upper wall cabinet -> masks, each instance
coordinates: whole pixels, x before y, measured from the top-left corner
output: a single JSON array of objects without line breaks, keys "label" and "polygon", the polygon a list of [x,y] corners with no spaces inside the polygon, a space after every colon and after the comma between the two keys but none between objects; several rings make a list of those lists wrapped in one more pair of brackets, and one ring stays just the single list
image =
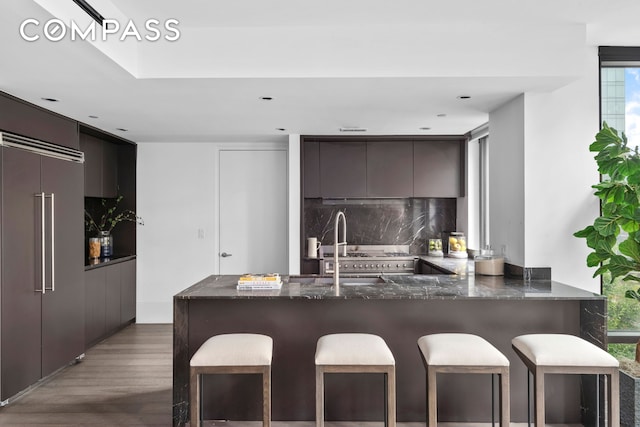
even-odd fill
[{"label": "upper wall cabinet", "polygon": [[413,175],[414,179],[414,197],[459,197],[464,196],[464,142],[460,140],[445,140],[441,141],[414,141]]},{"label": "upper wall cabinet", "polygon": [[80,150],[84,152],[85,156],[85,162],[84,166],[85,172],[84,178],[85,184],[85,196],[89,197],[112,198],[117,197],[118,189],[118,147],[116,144],[99,139],[91,135],[80,133]]},{"label": "upper wall cabinet", "polygon": [[464,158],[464,138],[428,139],[412,140],[408,138],[355,138],[338,139],[306,138],[302,147],[302,178],[303,194],[305,198],[365,198],[450,197],[460,197],[464,195],[464,175],[465,169]]},{"label": "upper wall cabinet", "polygon": [[351,197],[355,198],[367,196],[367,165],[367,147],[366,142],[338,141],[322,142],[319,146],[320,195],[325,198],[344,198]]},{"label": "upper wall cabinet", "polygon": [[0,92],[0,131],[5,131],[55,144],[75,149],[79,149],[78,129],[78,125],[76,121],[64,117]]},{"label": "upper wall cabinet", "polygon": [[389,197],[404,198],[413,196],[413,141],[376,141],[374,142],[367,142],[367,197]]}]

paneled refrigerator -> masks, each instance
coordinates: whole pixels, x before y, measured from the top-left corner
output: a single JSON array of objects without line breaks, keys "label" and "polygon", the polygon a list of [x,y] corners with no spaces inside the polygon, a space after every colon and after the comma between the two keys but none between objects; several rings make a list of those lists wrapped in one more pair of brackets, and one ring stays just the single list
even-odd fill
[{"label": "paneled refrigerator", "polygon": [[71,362],[84,352],[84,345],[83,208],[83,154],[79,151],[7,133],[0,133],[1,176],[0,181],[0,241],[0,399],[3,403],[42,378]]}]

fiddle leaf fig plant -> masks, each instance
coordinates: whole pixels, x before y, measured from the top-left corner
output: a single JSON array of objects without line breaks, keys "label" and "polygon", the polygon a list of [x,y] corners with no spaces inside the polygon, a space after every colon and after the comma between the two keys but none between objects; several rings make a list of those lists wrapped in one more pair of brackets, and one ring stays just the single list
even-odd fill
[{"label": "fiddle leaf fig plant", "polygon": [[596,190],[595,194],[601,201],[601,215],[594,220],[593,224],[575,233],[574,236],[586,239],[587,246],[593,250],[587,257],[587,266],[597,268],[594,277],[607,273],[611,274],[611,280],[621,276],[623,280],[640,282],[637,273],[640,273],[640,155],[637,148],[628,148],[626,134],[619,135],[616,130],[603,123],[603,127],[597,134],[594,142],[590,145],[589,150],[596,153],[595,159],[602,178],[601,182],[592,186]]}]

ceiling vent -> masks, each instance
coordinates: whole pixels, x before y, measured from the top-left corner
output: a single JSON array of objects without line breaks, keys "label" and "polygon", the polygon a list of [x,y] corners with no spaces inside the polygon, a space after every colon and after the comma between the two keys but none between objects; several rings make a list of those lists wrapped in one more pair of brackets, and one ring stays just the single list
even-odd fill
[{"label": "ceiling vent", "polygon": [[366,128],[354,127],[342,127],[338,130],[340,130],[340,132],[366,132],[367,130]]}]

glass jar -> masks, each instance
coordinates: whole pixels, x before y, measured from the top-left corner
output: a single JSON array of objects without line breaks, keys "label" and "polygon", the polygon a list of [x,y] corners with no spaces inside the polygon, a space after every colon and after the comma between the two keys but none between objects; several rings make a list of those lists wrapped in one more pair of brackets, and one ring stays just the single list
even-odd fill
[{"label": "glass jar", "polygon": [[467,251],[466,238],[463,232],[452,232],[449,237],[449,248],[448,252],[449,256],[463,258],[467,258]]},{"label": "glass jar", "polygon": [[100,258],[110,258],[113,253],[113,238],[110,232],[106,231],[100,231]]},{"label": "glass jar", "polygon": [[100,239],[97,237],[91,237],[93,238],[89,238],[89,258],[92,259],[96,259],[100,257],[101,251],[101,246]]},{"label": "glass jar", "polygon": [[443,256],[442,244],[442,240],[438,238],[433,238],[435,239],[429,239],[428,242],[428,254],[431,256]]}]

